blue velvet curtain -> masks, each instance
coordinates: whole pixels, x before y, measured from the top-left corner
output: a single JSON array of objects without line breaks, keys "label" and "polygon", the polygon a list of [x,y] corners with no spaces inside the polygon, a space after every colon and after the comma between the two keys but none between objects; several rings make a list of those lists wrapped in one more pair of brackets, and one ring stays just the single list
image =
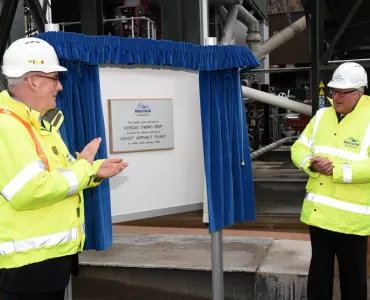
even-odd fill
[{"label": "blue velvet curtain", "polygon": [[59,58],[74,61],[84,62],[91,65],[96,65],[109,63],[113,64],[128,65],[135,65],[170,66],[178,68],[183,68],[191,70],[224,70],[241,67],[254,68],[260,64],[248,47],[231,45],[217,46],[201,46],[187,43],[162,40],[136,39],[111,36],[88,36],[74,33],[52,32],[47,32],[39,35],[38,37],[50,43],[55,49]]},{"label": "blue velvet curtain", "polygon": [[[103,119],[99,87],[98,64],[138,65],[167,66],[200,71],[200,81],[202,116],[205,161],[210,219],[210,230],[213,231],[237,222],[254,219],[253,179],[252,179],[249,148],[245,115],[241,106],[241,89],[239,79],[238,68],[253,69],[260,64],[247,46],[202,46],[163,40],[134,39],[105,36],[94,37],[73,33],[50,32],[40,34],[38,37],[50,43],[56,51],[61,63],[70,70],[61,76],[65,89],[60,95],[58,101],[60,108],[64,111],[66,120],[61,134],[72,152],[81,150],[86,143],[97,136],[104,138],[97,158],[103,158],[107,155],[106,150]],[[87,237],[86,249],[104,250],[112,244],[111,213],[109,190],[109,182],[105,181],[98,189],[86,191],[85,198]],[[245,161],[245,167],[240,166],[243,156]]]},{"label": "blue velvet curtain", "polygon": [[[58,94],[57,103],[58,107],[64,114],[65,120],[61,128],[61,134],[72,155],[80,151],[92,140],[98,137],[102,137],[102,141],[96,159],[107,158],[107,151],[104,122],[100,92],[100,83],[98,66],[92,66],[77,62],[62,60],[61,64],[66,67],[69,71],[59,75],[63,86],[63,91]],[[112,227],[109,180],[104,180],[99,186],[93,189],[87,189],[84,191],[85,203],[85,221],[86,237],[85,250],[93,249],[98,250],[104,250],[111,246],[112,242]]]},{"label": "blue velvet curtain", "polygon": [[255,220],[254,190],[248,134],[238,68],[224,71],[201,71],[199,79],[200,85],[200,95],[205,164],[209,213],[209,225],[210,233],[238,222],[243,222],[249,220]]}]

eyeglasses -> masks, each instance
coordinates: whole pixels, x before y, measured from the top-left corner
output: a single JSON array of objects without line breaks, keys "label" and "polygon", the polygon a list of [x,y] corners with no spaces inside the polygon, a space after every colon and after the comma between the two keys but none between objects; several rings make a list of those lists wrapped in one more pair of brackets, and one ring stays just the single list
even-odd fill
[{"label": "eyeglasses", "polygon": [[330,95],[332,96],[339,95],[337,96],[341,98],[343,97],[347,94],[355,92],[358,92],[358,90],[354,89],[356,90],[344,91],[340,91],[331,89],[330,91]]},{"label": "eyeglasses", "polygon": [[[38,75],[38,74],[36,75],[30,75],[33,76],[41,77],[51,79],[55,81],[55,84],[56,86],[59,81],[60,83],[60,80],[58,76],[53,76],[51,77],[43,75]],[[26,81],[27,79],[28,78],[23,79]]]}]

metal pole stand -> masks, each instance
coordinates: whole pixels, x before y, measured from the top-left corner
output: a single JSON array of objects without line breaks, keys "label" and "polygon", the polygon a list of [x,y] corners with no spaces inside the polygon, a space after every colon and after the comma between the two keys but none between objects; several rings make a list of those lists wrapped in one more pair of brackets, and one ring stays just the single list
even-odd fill
[{"label": "metal pole stand", "polygon": [[221,230],[211,233],[212,253],[212,286],[213,300],[224,300],[224,291],[223,268],[223,249],[222,230]]}]

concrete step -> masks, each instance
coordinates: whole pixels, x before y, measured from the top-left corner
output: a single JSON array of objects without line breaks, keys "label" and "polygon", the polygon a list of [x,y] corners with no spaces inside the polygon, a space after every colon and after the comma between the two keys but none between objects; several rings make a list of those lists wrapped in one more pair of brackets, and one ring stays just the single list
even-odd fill
[{"label": "concrete step", "polygon": [[[87,251],[80,255],[81,272],[80,276],[73,279],[73,300],[151,299],[198,299],[212,299],[211,241],[209,236],[138,235],[115,235],[113,247],[103,252]],[[311,255],[310,243],[305,241],[278,240],[265,238],[223,237],[224,279],[225,300],[305,300],[308,269]],[[336,278],[334,300],[340,299],[338,282]]]},{"label": "concrete step", "polygon": [[282,146],[278,148],[268,152],[258,157],[257,160],[266,162],[283,161],[291,161],[291,155],[290,146],[286,145],[288,146]]},{"label": "concrete step", "polygon": [[[306,192],[305,187],[308,179],[307,175],[295,167],[292,162],[285,162],[281,161],[269,162],[253,161],[253,168],[254,186],[255,192],[256,206],[258,213],[279,213],[284,214],[299,213]],[[285,207],[287,211],[283,211]]]}]

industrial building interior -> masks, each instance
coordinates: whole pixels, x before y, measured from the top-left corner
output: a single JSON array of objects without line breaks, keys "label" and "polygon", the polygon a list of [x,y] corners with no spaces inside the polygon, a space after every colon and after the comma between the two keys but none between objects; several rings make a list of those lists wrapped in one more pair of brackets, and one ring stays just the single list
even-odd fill
[{"label": "industrial building interior", "polygon": [[[328,92],[320,83],[327,83],[334,69],[345,60],[359,61],[366,69],[370,61],[370,36],[366,28],[370,21],[367,12],[370,7],[369,1],[301,0],[208,0],[208,23],[209,36],[216,37],[219,44],[247,45],[260,61],[261,65],[256,69],[241,75],[251,150],[253,159],[257,215],[257,222],[233,225],[232,229],[275,230],[302,232],[307,230],[299,221],[300,206],[302,202],[306,177],[294,168],[290,160],[289,146],[304,128],[320,105],[318,96]],[[109,35],[113,36],[170,40],[198,44],[202,44],[202,20],[201,7],[198,0],[83,0],[78,1],[68,0],[0,0],[1,19],[0,54],[1,58],[8,44],[22,36],[32,36],[45,31],[49,23],[58,24],[59,31],[82,33],[89,35]],[[124,225],[202,228],[201,211],[128,222]],[[6,88],[6,81],[0,77],[1,90]]]},{"label": "industrial building interior", "polygon": [[[330,105],[325,97],[328,93],[326,86],[335,68],[345,61],[356,61],[370,71],[370,34],[368,28],[370,21],[370,0],[341,1],[335,0],[208,0],[208,24],[209,36],[217,38],[218,44],[244,45],[249,47],[262,64],[257,68],[241,74],[241,78],[253,166],[257,220],[234,225],[227,229],[241,231],[296,233],[307,233],[308,229],[299,220],[307,179],[306,175],[295,168],[291,161],[290,147],[319,108]],[[203,45],[201,0],[4,0],[0,0],[0,58],[11,41],[26,36],[33,36],[46,30],[49,23],[57,24],[60,31],[81,33],[89,35],[108,35],[132,38],[144,38],[184,42]],[[202,210],[126,222],[114,225],[117,232],[124,231],[124,226],[139,228],[154,228],[152,232],[161,228],[206,229],[202,219]],[[6,80],[0,76],[0,90],[6,89]]]}]

